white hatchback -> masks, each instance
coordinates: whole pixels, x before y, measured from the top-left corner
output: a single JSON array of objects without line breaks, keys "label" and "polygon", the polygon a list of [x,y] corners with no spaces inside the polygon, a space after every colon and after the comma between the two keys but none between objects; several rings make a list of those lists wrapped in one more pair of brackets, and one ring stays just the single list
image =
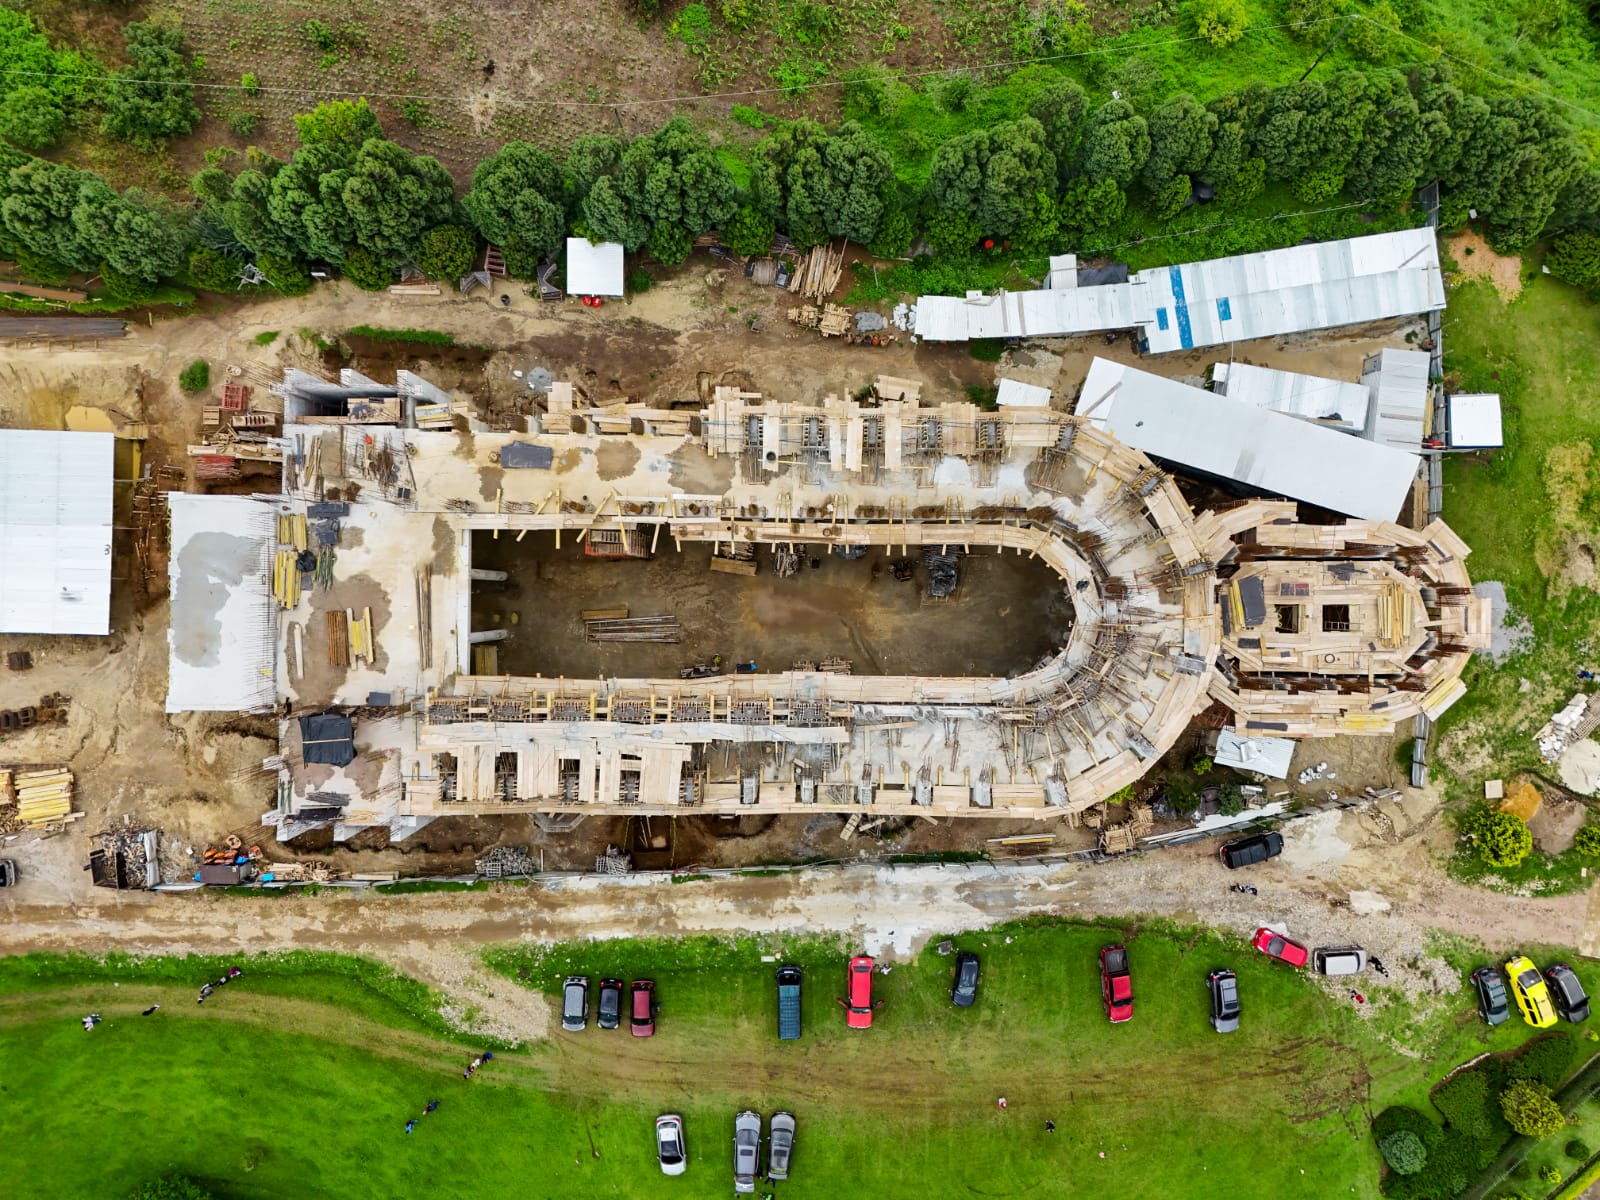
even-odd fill
[{"label": "white hatchback", "polygon": [[665,1175],[682,1175],[686,1169],[687,1159],[682,1117],[676,1114],[665,1114],[656,1119],[655,1125],[658,1162]]}]

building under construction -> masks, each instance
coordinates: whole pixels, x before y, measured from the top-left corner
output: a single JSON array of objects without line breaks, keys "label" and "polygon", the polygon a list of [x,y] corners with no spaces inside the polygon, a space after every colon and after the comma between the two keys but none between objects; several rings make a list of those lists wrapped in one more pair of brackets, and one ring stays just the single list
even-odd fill
[{"label": "building under construction", "polygon": [[[381,825],[398,841],[440,815],[848,813],[1075,819],[1142,776],[1205,708],[1221,701],[1240,735],[1301,737],[1387,732],[1418,713],[1435,717],[1460,695],[1462,666],[1489,635],[1488,603],[1472,596],[1462,543],[1440,522],[1418,531],[1380,519],[1302,525],[1293,502],[1248,499],[1196,515],[1169,474],[1089,420],[1053,409],[925,402],[915,381],[881,378],[865,393],[796,406],[723,387],[703,407],[590,406],[572,385],[557,384],[525,434],[435,431],[336,421],[285,426],[281,497],[244,499],[184,497],[173,521],[173,692],[168,707],[285,708],[275,811],[280,838],[329,824],[338,838]],[[904,582],[918,598],[901,620],[914,633],[921,613],[945,631],[1000,620],[981,590],[993,563],[1035,569],[1049,629],[1020,631],[1028,660],[1001,670],[896,672],[894,660],[853,661],[831,644],[777,661],[759,652],[732,662],[687,646],[700,633],[757,638],[737,600],[743,587],[799,598],[831,569]],[[683,569],[716,574],[728,602],[640,605],[628,597],[630,572],[678,555]],[[540,598],[570,558],[605,564],[605,588],[572,613]],[[474,626],[498,588],[526,592],[524,617]],[[803,645],[788,605],[761,620]],[[334,736],[301,716],[353,714]],[[946,664],[934,646],[905,661]]]}]

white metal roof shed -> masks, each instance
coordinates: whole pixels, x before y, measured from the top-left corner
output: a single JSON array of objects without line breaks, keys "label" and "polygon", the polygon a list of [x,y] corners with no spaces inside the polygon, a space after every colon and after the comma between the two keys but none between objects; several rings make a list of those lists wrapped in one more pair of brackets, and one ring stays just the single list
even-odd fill
[{"label": "white metal roof shed", "polygon": [[1448,415],[1449,443],[1452,448],[1469,449],[1489,449],[1503,446],[1501,398],[1498,394],[1455,394],[1448,397]]},{"label": "white metal roof shed", "polygon": [[1372,520],[1395,520],[1417,476],[1418,456],[1349,436],[1097,357],[1093,361],[1078,402],[1078,413],[1131,446],[1172,463],[1224,479],[1235,480],[1259,492],[1302,500],[1340,513]]},{"label": "white metal roof shed", "polygon": [[1430,355],[1422,351],[1385,348],[1367,359],[1363,368],[1362,382],[1369,387],[1372,399],[1364,433],[1369,440],[1399,449],[1418,450],[1428,425]]},{"label": "white metal roof shed", "polygon": [[198,495],[174,492],[167,495],[171,521],[169,659],[169,685],[165,711],[261,711],[275,703],[275,657],[277,608],[269,587],[276,540],[276,514],[273,505],[247,497]]},{"label": "white metal roof shed", "polygon": [[111,433],[0,430],[0,632],[105,636],[109,631],[115,438]]},{"label": "white metal roof shed", "polygon": [[1359,436],[1366,426],[1369,392],[1362,383],[1340,381],[1237,362],[1214,363],[1212,376],[1215,393],[1254,406],[1316,422]]},{"label": "white metal roof shed", "polygon": [[1296,744],[1295,740],[1269,737],[1244,738],[1225,728],[1218,732],[1213,758],[1214,764],[1282,779],[1288,776]]},{"label": "white metal roof shed", "polygon": [[624,293],[624,248],[620,243],[608,242],[595,244],[582,237],[569,237],[566,244],[567,254],[566,290],[569,295],[588,295],[608,297],[622,297]]},{"label": "white metal roof shed", "polygon": [[1003,377],[998,383],[996,401],[998,407],[1048,408],[1052,394],[1049,388]]}]

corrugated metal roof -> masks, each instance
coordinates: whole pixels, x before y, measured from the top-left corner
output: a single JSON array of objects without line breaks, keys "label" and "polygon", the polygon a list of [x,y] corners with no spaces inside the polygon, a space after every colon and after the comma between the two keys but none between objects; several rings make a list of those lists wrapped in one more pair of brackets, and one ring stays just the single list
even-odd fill
[{"label": "corrugated metal roof", "polygon": [[590,295],[608,297],[620,297],[624,295],[624,247],[618,243],[591,243],[584,237],[567,238],[566,246],[567,254],[566,290],[569,295]]},{"label": "corrugated metal roof", "polygon": [[264,710],[274,704],[277,612],[269,585],[276,539],[276,515],[273,505],[246,497],[200,495],[168,493],[171,535],[169,566],[170,613],[167,712]]},{"label": "corrugated metal roof", "polygon": [[1261,493],[1303,500],[1340,513],[1372,520],[1395,520],[1418,472],[1418,456],[1375,444],[1097,357],[1093,360],[1078,403],[1078,412],[1127,444],[1182,467],[1239,482]]},{"label": "corrugated metal roof", "polygon": [[1242,738],[1226,728],[1218,732],[1217,744],[1213,756],[1214,764],[1282,779],[1288,775],[1296,743],[1293,739],[1265,737]]},{"label": "corrugated metal roof", "polygon": [[1050,388],[1028,384],[1013,379],[1002,379],[998,382],[996,401],[998,407],[1019,407],[1044,408],[1049,406],[1051,395]]},{"label": "corrugated metal roof", "polygon": [[926,340],[960,341],[977,338],[1069,335],[1139,327],[1156,353],[1365,322],[1444,308],[1445,300],[1433,231],[1427,227],[1142,271],[1125,283],[988,295],[971,292],[965,300],[924,296],[918,300],[916,334]]},{"label": "corrugated metal roof", "polygon": [[113,484],[115,440],[111,433],[0,430],[0,632],[87,635],[108,634],[112,543]]},{"label": "corrugated metal roof", "polygon": [[1368,388],[1362,383],[1340,381],[1242,363],[1214,363],[1212,376],[1215,393],[1243,403],[1312,421],[1359,436],[1365,429],[1370,398]]},{"label": "corrugated metal roof", "polygon": [[1429,404],[1430,355],[1426,352],[1387,348],[1368,358],[1364,366],[1362,380],[1369,388],[1371,399],[1364,435],[1370,440],[1399,449],[1414,451],[1420,448],[1426,426]]},{"label": "corrugated metal roof", "polygon": [[1459,448],[1497,448],[1503,446],[1501,399],[1498,394],[1455,394],[1448,397],[1449,445]]}]

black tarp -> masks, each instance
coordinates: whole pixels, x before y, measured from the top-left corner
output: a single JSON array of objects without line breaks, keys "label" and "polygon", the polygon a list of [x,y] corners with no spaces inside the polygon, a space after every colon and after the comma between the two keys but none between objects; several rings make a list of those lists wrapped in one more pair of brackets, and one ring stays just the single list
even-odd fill
[{"label": "black tarp", "polygon": [[509,469],[549,469],[553,462],[553,449],[548,446],[518,442],[509,442],[500,449],[499,466]]},{"label": "black tarp", "polygon": [[1098,267],[1078,266],[1077,271],[1077,282],[1079,287],[1099,286],[1110,284],[1124,284],[1129,282],[1129,266],[1125,263],[1114,262]]},{"label": "black tarp", "polygon": [[342,767],[353,761],[356,756],[353,740],[353,723],[348,716],[336,713],[324,713],[299,717],[302,742],[302,759],[307,764],[318,764]]},{"label": "black tarp", "polygon": [[1239,592],[1243,610],[1245,627],[1254,628],[1262,624],[1266,618],[1266,609],[1263,580],[1258,576],[1250,576],[1239,581]]}]

